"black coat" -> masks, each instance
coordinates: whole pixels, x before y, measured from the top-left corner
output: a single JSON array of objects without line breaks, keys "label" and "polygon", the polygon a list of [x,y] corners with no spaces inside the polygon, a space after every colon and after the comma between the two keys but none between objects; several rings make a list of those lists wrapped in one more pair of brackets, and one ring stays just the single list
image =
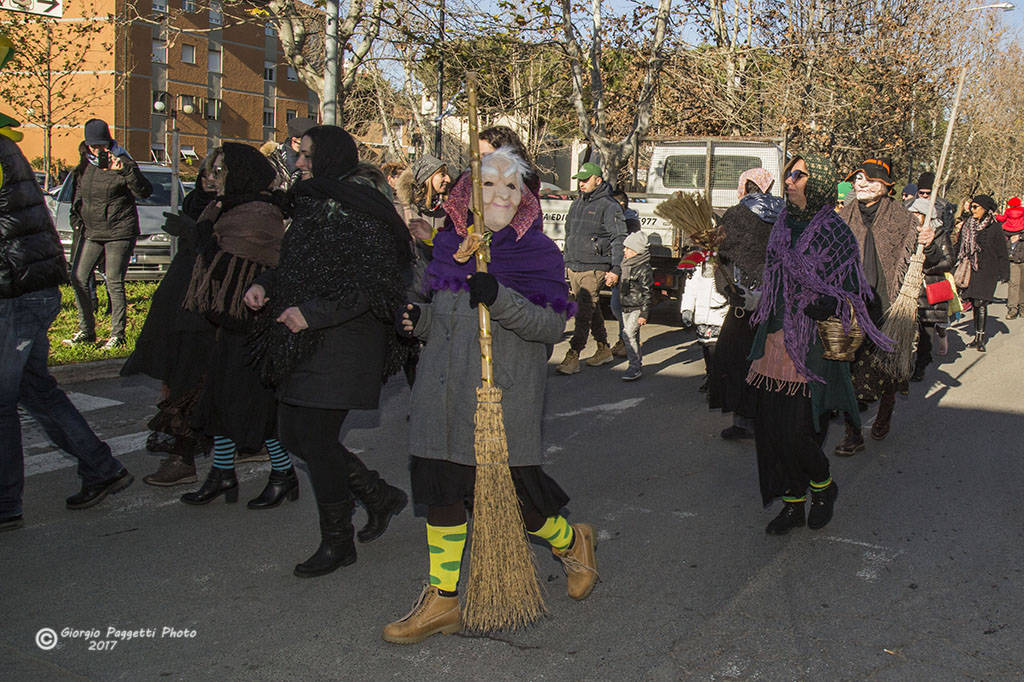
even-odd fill
[{"label": "black coat", "polygon": [[640,317],[649,318],[653,285],[653,274],[649,259],[645,261],[630,268],[630,276],[620,281],[620,305],[623,311],[632,311],[637,309],[641,311]]},{"label": "black coat", "polygon": [[70,215],[71,225],[87,239],[102,242],[136,237],[140,234],[136,198],[148,198],[152,192],[152,187],[133,160],[128,155],[120,155],[124,167],[120,171],[102,170],[87,161],[75,171],[74,184]]},{"label": "black coat", "polygon": [[62,247],[32,170],[16,143],[4,136],[0,136],[0,168],[2,172],[2,185],[0,189],[0,298],[13,298],[32,292],[57,286],[67,281],[67,267]]},{"label": "black coat", "polygon": [[935,237],[930,245],[924,249],[925,260],[923,264],[924,281],[918,301],[918,306],[921,318],[925,323],[945,323],[948,319],[948,302],[941,302],[933,305],[928,303],[925,286],[945,280],[945,273],[953,271],[953,261],[952,248],[948,231],[943,227],[936,231]]},{"label": "black coat", "polygon": [[998,282],[1009,280],[1008,246],[1000,223],[993,219],[985,229],[977,233],[977,243],[979,251],[977,269],[972,272],[968,287],[961,294],[963,298],[985,301],[994,301],[994,291]]}]

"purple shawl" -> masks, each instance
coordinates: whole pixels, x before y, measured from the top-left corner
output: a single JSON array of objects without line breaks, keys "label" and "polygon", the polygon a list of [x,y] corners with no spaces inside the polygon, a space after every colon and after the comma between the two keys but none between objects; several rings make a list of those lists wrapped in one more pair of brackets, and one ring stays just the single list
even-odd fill
[{"label": "purple shawl", "polygon": [[[563,256],[555,243],[542,232],[542,216],[538,215],[531,225],[518,239],[515,230],[510,226],[492,234],[490,241],[490,261],[487,269],[503,286],[514,289],[536,305],[547,306],[569,318],[575,314],[576,305],[569,300]],[[467,276],[476,271],[474,258],[460,264],[452,258],[462,241],[449,217],[433,241],[433,258],[426,270],[426,285],[429,290],[468,290]]]},{"label": "purple shawl", "polygon": [[864,300],[872,295],[860,263],[858,244],[850,229],[835,212],[832,204],[826,204],[813,217],[794,245],[790,247],[792,231],[787,222],[788,206],[780,213],[769,238],[760,305],[752,317],[752,323],[759,324],[768,321],[777,309],[777,296],[782,295],[784,341],[787,352],[799,373],[807,379],[824,383],[823,379],[811,372],[806,365],[807,354],[815,339],[817,323],[802,311],[819,297],[830,296],[838,301],[834,314],[842,320],[844,329],[848,330],[851,322],[851,303],[860,328],[878,346],[888,352],[893,344],[871,321]]}]

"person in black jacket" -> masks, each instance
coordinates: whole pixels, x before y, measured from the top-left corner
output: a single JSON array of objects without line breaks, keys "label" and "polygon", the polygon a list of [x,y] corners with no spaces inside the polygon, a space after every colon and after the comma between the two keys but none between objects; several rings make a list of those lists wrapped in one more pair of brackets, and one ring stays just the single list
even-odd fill
[{"label": "person in black jacket", "polygon": [[94,343],[96,339],[93,302],[88,280],[101,257],[107,262],[104,274],[111,305],[111,335],[104,349],[112,349],[125,345],[126,309],[124,279],[136,240],[140,232],[135,198],[147,198],[152,192],[152,186],[126,151],[111,136],[107,124],[99,119],[92,119],[85,124],[85,140],[80,146],[80,162],[74,171],[71,216],[72,229],[80,233],[80,244],[74,260],[72,276],[79,316],[79,331],[73,338],[63,341],[70,346],[79,343]]},{"label": "person in black jacket", "polygon": [[985,345],[988,304],[994,300],[994,293],[997,283],[1009,280],[1009,264],[1007,243],[995,215],[998,207],[993,197],[986,195],[978,195],[973,198],[969,205],[970,215],[961,228],[957,261],[957,273],[967,270],[967,283],[960,279],[957,283],[962,287],[961,296],[971,302],[974,315],[975,337],[968,345],[983,353],[987,350]]},{"label": "person in black jacket", "polygon": [[640,328],[646,324],[650,312],[653,277],[647,240],[646,236],[641,232],[635,232],[628,235],[623,242],[623,256],[619,286],[619,304],[622,315],[622,325],[620,331],[620,337],[624,345],[629,366],[622,378],[625,381],[634,381],[642,377],[642,351],[640,337]]},{"label": "person in black jacket", "polygon": [[0,253],[5,254],[0,260],[0,532],[23,526],[22,497],[24,482],[22,434],[18,412],[19,404],[35,419],[55,444],[78,459],[78,472],[84,483],[80,492],[66,499],[68,509],[91,507],[131,484],[134,478],[112,454],[109,446],[98,438],[47,370],[48,344],[47,331],[61,309],[58,286],[66,282],[66,263],[61,245],[30,166],[15,142],[22,135],[11,129],[9,118],[0,129]]},{"label": "person in black jacket", "polygon": [[306,461],[319,512],[321,542],[313,556],[295,566],[294,575],[305,578],[324,575],[356,561],[352,516],[355,496],[364,504],[369,518],[358,534],[359,542],[371,542],[385,531],[391,518],[407,505],[407,494],[388,484],[339,442],[340,432],[349,410],[377,409],[383,380],[403,367],[408,347],[401,343],[392,325],[394,312],[404,303],[406,273],[411,258],[410,233],[388,197],[352,177],[358,170],[357,146],[351,135],[337,126],[316,126],[302,137],[297,166],[303,177],[291,187],[292,222],[283,239],[279,263],[257,277],[244,295],[245,305],[260,313],[250,343],[264,384],[276,386],[279,436],[286,449]]}]

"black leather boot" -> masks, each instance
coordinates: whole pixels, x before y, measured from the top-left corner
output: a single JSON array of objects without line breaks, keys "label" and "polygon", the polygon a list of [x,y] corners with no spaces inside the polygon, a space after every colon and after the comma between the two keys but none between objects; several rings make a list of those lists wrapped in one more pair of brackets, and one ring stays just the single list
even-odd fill
[{"label": "black leather boot", "polygon": [[320,576],[328,574],[340,567],[350,565],[356,561],[357,556],[353,536],[353,527],[351,523],[351,516],[353,509],[353,502],[350,497],[348,501],[336,503],[318,503],[321,535],[321,544],[317,551],[306,561],[295,566],[294,573],[296,577],[307,578]]},{"label": "black leather boot", "polygon": [[985,343],[987,319],[987,304],[975,305],[976,315],[976,329],[977,333],[976,342],[976,347],[979,352],[986,352]]},{"label": "black leather boot", "polygon": [[180,499],[183,503],[191,505],[203,505],[207,504],[223,494],[227,503],[236,503],[238,498],[238,483],[234,469],[223,469],[212,466],[207,477],[199,490],[182,495]]},{"label": "black leather boot", "polygon": [[299,500],[299,482],[293,466],[285,471],[272,470],[267,483],[260,495],[247,503],[248,509],[267,509],[279,506],[286,498],[291,501]]},{"label": "black leather boot", "polygon": [[811,505],[807,520],[807,527],[816,530],[822,528],[829,523],[833,515],[833,509],[834,503],[838,495],[838,485],[833,481],[827,487],[820,491],[812,492],[811,497]]},{"label": "black leather boot", "polygon": [[352,454],[348,462],[350,491],[364,506],[368,516],[366,525],[356,533],[360,543],[368,543],[382,535],[387,528],[391,517],[398,514],[407,504],[408,498],[405,492],[386,483],[376,471],[369,470],[359,458]]},{"label": "black leather boot", "polygon": [[981,331],[981,326],[979,320],[979,305],[972,305],[972,312],[975,331],[975,337],[966,345],[969,347],[977,347],[979,340],[979,335]]},{"label": "black leather boot", "polygon": [[805,526],[805,504],[802,502],[785,502],[782,511],[767,526],[765,532],[771,535],[784,535],[794,528]]}]

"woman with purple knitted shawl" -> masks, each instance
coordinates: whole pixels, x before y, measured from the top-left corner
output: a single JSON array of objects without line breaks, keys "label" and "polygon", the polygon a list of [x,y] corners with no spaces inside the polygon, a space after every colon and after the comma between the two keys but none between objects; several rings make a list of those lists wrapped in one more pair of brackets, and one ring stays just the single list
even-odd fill
[{"label": "woman with purple knitted shawl", "polygon": [[[748,382],[757,389],[755,436],[762,501],[767,507],[776,497],[783,497],[783,511],[765,528],[768,534],[781,535],[796,527],[823,528],[830,520],[838,490],[829,473],[829,462],[822,449],[831,409],[858,414],[848,363],[825,360],[816,322],[836,315],[848,326],[853,312],[866,335],[883,349],[891,344],[871,322],[864,303],[872,293],[861,268],[858,243],[850,229],[834,211],[836,168],[823,156],[810,154],[791,160],[785,179],[787,204],[774,225],[767,246],[761,302],[751,321],[758,326],[750,356],[752,362]],[[811,509],[805,520],[804,505],[808,486],[811,490]]]},{"label": "woman with purple knitted shawl", "polygon": [[[549,544],[566,567],[568,596],[581,600],[589,595],[597,579],[593,528],[586,524],[570,524],[560,512],[570,498],[542,468],[542,423],[551,346],[561,340],[567,318],[574,314],[565,280],[563,259],[557,246],[541,232],[541,209],[536,195],[523,189],[530,166],[504,146],[482,157],[483,226],[469,235],[471,177],[467,172],[455,184],[444,207],[449,219],[433,239],[433,259],[425,271],[425,287],[432,292],[429,304],[408,305],[400,321],[400,329],[425,341],[412,391],[409,432],[411,487],[415,504],[426,507],[429,583],[409,615],[384,627],[382,638],[392,643],[414,643],[438,633],[453,633],[461,628],[458,588],[462,556],[467,537],[467,507],[473,501],[476,469],[474,416],[481,379],[478,305],[487,305],[491,319],[494,382],[502,391],[501,399],[510,468],[526,531]],[[471,246],[481,236],[489,245],[488,273],[476,273]]]}]

